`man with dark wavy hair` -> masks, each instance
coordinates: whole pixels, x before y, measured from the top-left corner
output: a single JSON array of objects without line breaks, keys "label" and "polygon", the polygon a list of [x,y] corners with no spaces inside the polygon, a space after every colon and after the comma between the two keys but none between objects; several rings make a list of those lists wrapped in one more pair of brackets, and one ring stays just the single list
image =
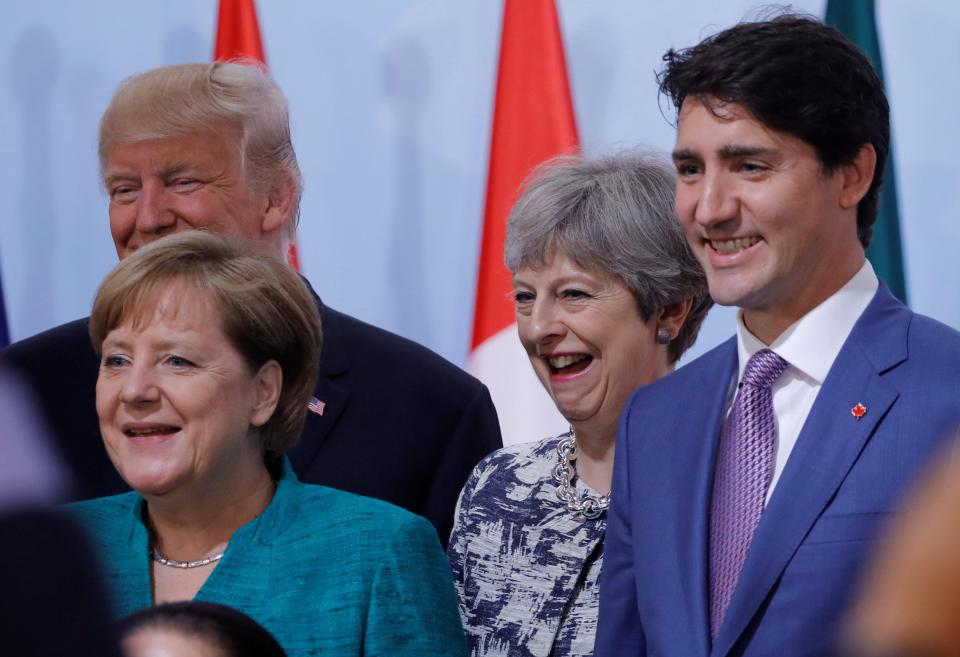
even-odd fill
[{"label": "man with dark wavy hair", "polygon": [[639,390],[626,407],[619,433],[605,555],[596,654],[694,657],[737,655],[812,657],[823,654],[833,642],[837,617],[848,603],[863,562],[905,488],[937,446],[960,422],[960,334],[904,307],[877,278],[866,258],[889,141],[889,111],[882,85],[866,57],[840,33],[809,17],[783,14],[768,20],[738,24],[688,49],[668,51],[659,85],[677,109],[677,137],[673,157],[678,174],[675,210],[717,303],[739,307],[736,336],[672,375]]}]

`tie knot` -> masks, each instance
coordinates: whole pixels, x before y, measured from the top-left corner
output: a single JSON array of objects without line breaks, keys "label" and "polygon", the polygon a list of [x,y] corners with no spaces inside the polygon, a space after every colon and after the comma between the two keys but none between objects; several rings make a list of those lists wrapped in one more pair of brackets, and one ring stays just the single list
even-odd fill
[{"label": "tie knot", "polygon": [[770,388],[786,369],[788,364],[784,359],[769,349],[763,349],[750,357],[745,368],[742,380],[742,385],[748,385],[765,388]]}]

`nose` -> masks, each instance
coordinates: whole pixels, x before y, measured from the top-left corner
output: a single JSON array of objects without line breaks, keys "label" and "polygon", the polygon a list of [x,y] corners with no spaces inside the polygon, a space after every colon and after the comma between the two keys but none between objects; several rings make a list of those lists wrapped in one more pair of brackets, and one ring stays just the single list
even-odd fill
[{"label": "nose", "polygon": [[525,341],[529,343],[531,347],[543,347],[562,339],[566,331],[556,299],[539,297],[534,302],[527,323]]},{"label": "nose", "polygon": [[721,171],[705,174],[699,186],[693,219],[699,224],[708,228],[736,218],[739,211],[739,204],[734,184]]},{"label": "nose", "polygon": [[152,369],[145,363],[135,363],[127,368],[123,375],[124,377],[120,391],[120,401],[125,404],[142,405],[154,402],[160,399],[159,389],[156,383]]},{"label": "nose", "polygon": [[143,185],[137,200],[135,224],[137,232],[148,235],[164,235],[176,224],[176,215],[166,202],[166,191],[163,184],[151,182]]}]

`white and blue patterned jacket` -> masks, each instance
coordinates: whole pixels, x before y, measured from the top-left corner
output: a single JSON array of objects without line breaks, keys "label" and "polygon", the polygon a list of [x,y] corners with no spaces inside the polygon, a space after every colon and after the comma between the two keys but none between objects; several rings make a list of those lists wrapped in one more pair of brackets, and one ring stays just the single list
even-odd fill
[{"label": "white and blue patterned jacket", "polygon": [[[592,656],[599,600],[598,580],[602,564],[606,514],[592,521],[574,515],[557,497],[551,471],[558,460],[556,447],[561,437],[499,449],[478,464],[461,493],[448,552],[471,656],[503,657]],[[574,484],[582,496],[597,495],[575,476]]]}]

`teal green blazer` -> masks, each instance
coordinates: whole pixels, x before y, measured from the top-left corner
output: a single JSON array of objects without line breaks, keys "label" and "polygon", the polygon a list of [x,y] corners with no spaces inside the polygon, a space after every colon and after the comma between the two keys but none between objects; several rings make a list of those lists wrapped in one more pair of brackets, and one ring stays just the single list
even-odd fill
[{"label": "teal green blazer", "polygon": [[[321,486],[300,484],[286,460],[273,501],[262,514],[234,532],[223,557],[194,599],[227,604],[250,615],[274,635],[291,657],[311,655],[335,656],[404,655],[467,655],[450,572],[434,529],[426,520],[387,503]],[[123,616],[152,605],[148,535],[144,520],[145,502],[136,492],[71,504],[67,510],[88,529],[114,597],[115,609]]]}]

